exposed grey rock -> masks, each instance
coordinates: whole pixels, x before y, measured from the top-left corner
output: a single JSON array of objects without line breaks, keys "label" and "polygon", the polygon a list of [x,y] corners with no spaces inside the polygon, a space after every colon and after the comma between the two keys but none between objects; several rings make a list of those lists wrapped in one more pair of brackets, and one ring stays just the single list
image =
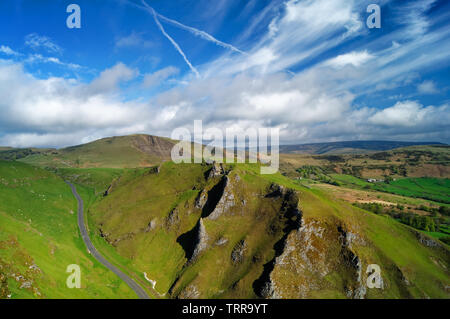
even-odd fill
[{"label": "exposed grey rock", "polygon": [[208,219],[215,220],[221,215],[227,211],[232,207],[235,205],[235,199],[234,195],[232,191],[232,185],[229,180],[228,176],[225,176],[225,185],[224,190],[222,196],[216,206],[212,212],[208,217]]},{"label": "exposed grey rock", "polygon": [[32,282],[30,281],[26,281],[22,283],[20,287],[20,289],[28,289],[32,287]]},{"label": "exposed grey rock", "polygon": [[441,245],[439,243],[432,239],[423,235],[422,233],[418,232],[416,234],[418,238],[420,243],[428,247],[440,247]]},{"label": "exposed grey rock", "polygon": [[199,254],[207,248],[208,244],[208,238],[209,240],[202,218],[200,218],[198,228],[197,239],[197,243],[194,250],[191,260],[195,259]]},{"label": "exposed grey rock", "polygon": [[363,280],[362,275],[362,264],[360,258],[356,255],[352,249],[352,244],[359,241],[359,236],[349,231],[344,230],[343,228],[339,226],[338,231],[340,234],[340,239],[342,243],[342,249],[341,253],[346,260],[351,271],[352,268],[355,275],[355,281],[347,289],[346,294],[348,298],[359,299],[364,299],[367,291],[366,288],[366,284]]},{"label": "exposed grey rock", "polygon": [[208,179],[223,175],[224,174],[224,170],[222,164],[219,164],[215,162],[213,162],[212,167],[209,173],[208,178]]},{"label": "exposed grey rock", "polygon": [[179,223],[180,219],[179,218],[179,213],[177,208],[176,208],[172,210],[166,218],[165,223],[167,228],[169,228]]},{"label": "exposed grey rock", "polygon": [[224,237],[222,237],[218,239],[215,243],[215,245],[219,246],[226,245],[224,244],[228,243],[228,239]]},{"label": "exposed grey rock", "polygon": [[31,264],[33,265],[29,266],[29,269],[34,271],[37,272],[41,272],[41,269],[35,264]]},{"label": "exposed grey rock", "polygon": [[196,286],[191,284],[182,291],[180,293],[178,297],[178,298],[183,299],[198,299],[200,296],[200,294],[197,287]]},{"label": "exposed grey rock", "polygon": [[356,271],[356,280],[357,286],[354,290],[347,294],[348,296],[349,294],[351,298],[356,299],[364,299],[366,292],[366,286],[364,282],[362,282],[362,265],[360,260],[357,255],[352,255],[354,256],[352,262],[353,265]]},{"label": "exposed grey rock", "polygon": [[240,240],[233,249],[231,255],[231,259],[233,264],[239,264],[243,261],[245,253],[245,252],[247,249],[247,243],[244,241],[246,240]]},{"label": "exposed grey rock", "polygon": [[149,232],[154,229],[155,229],[156,225],[156,219],[152,219],[148,225],[145,230],[145,232]]},{"label": "exposed grey rock", "polygon": [[195,207],[199,209],[203,209],[203,208],[206,203],[208,198],[207,193],[204,189],[198,196],[196,199],[195,203]]}]

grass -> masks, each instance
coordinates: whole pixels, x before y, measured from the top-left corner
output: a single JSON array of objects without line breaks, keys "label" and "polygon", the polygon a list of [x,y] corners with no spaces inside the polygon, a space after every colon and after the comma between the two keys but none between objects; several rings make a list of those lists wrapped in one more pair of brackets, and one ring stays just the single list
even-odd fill
[{"label": "grass", "polygon": [[387,183],[382,182],[370,183],[363,179],[349,175],[343,174],[330,174],[329,176],[338,182],[342,186],[358,189],[373,190],[394,194],[407,197],[414,199],[420,198],[438,203],[449,204],[450,202],[450,179],[446,178],[429,178],[425,177],[419,178],[403,178]]},{"label": "grass", "polygon": [[[77,225],[76,214],[77,203],[71,193],[70,189],[61,178],[47,171],[18,162],[6,162],[0,161],[0,248],[0,269],[8,278],[8,288],[11,298],[135,298],[133,291],[116,276],[101,265],[89,255],[79,234]],[[77,264],[81,266],[82,280],[82,289],[70,289],[65,286],[68,275],[65,268],[71,264]],[[20,288],[24,282],[30,282],[31,286],[27,288]],[[40,270],[32,270],[34,264]]]},{"label": "grass", "polygon": [[381,183],[375,185],[375,189],[376,189],[404,196],[413,197],[418,197],[438,202],[450,204],[450,179],[424,178],[405,178],[390,182],[389,184]]},{"label": "grass", "polygon": [[[362,261],[364,267],[371,263],[381,264],[383,271],[383,277],[388,288],[383,291],[369,291],[368,296],[372,298],[388,298],[423,297],[447,298],[448,294],[441,288],[448,284],[448,276],[441,264],[448,265],[448,249],[431,249],[418,243],[416,231],[391,219],[366,212],[341,201],[337,201],[322,191],[303,187],[297,182],[278,174],[270,175],[260,175],[258,165],[227,165],[232,171],[228,177],[232,180],[237,173],[240,177],[241,182],[234,182],[233,191],[237,203],[241,202],[241,198],[247,201],[245,208],[238,204],[230,212],[216,220],[204,219],[210,246],[195,262],[188,264],[178,239],[193,229],[202,213],[194,208],[194,202],[199,190],[211,188],[218,180],[204,181],[203,176],[208,167],[197,165],[164,163],[159,174],[143,174],[117,184],[110,195],[95,202],[89,209],[89,222],[94,233],[95,243],[99,249],[137,277],[142,278],[145,271],[156,283],[156,290],[161,294],[167,293],[172,286],[172,296],[176,296],[193,285],[199,288],[204,298],[255,298],[252,283],[261,275],[263,265],[274,257],[274,245],[283,235],[279,213],[281,202],[266,199],[260,195],[265,193],[272,182],[298,190],[304,220],[315,220],[331,230],[338,225],[347,225],[366,241],[364,245],[357,245],[354,249]],[[316,291],[310,296],[319,297],[345,297],[342,288],[345,269],[341,264],[327,277],[323,292]],[[240,265],[234,265],[229,258],[234,247],[243,238],[247,244],[246,258]],[[330,239],[323,249],[331,254],[339,252],[338,239]],[[167,225],[167,215],[176,208],[179,219],[172,225]],[[222,237],[226,237],[229,242],[222,247],[212,244]],[[407,288],[399,275],[400,271],[413,285]],[[152,231],[144,231],[152,219],[157,223]],[[98,235],[98,227],[107,235],[110,244]],[[319,280],[316,274],[306,280]],[[292,277],[292,282],[299,283],[300,278]]]},{"label": "grass", "polygon": [[143,135],[129,135],[131,136],[114,137],[106,138],[89,143],[58,150],[52,150],[28,156],[19,160],[33,165],[44,167],[61,168],[124,168],[147,167],[161,163],[162,160],[169,159],[170,155],[170,150],[174,142],[166,138],[150,137]]}]

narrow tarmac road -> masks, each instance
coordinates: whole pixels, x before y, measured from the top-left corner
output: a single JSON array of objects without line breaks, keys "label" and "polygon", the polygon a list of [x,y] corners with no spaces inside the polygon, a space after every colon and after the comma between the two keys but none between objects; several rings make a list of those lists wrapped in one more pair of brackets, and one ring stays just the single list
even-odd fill
[{"label": "narrow tarmac road", "polygon": [[113,272],[119,277],[136,293],[139,298],[144,299],[150,299],[148,295],[141,286],[140,286],[131,278],[120,270],[114,266],[101,255],[96,249],[93,245],[90,239],[85,225],[84,218],[84,204],[82,199],[77,192],[75,186],[69,182],[65,182],[71,187],[73,195],[74,195],[78,202],[78,225],[84,242],[88,250],[92,255],[93,257],[107,268]]}]

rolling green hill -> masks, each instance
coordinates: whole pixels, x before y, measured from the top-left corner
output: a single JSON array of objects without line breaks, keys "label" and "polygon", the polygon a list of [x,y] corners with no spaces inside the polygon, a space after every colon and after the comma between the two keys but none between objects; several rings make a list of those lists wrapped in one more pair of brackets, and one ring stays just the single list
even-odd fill
[{"label": "rolling green hill", "polygon": [[[87,252],[78,231],[76,215],[76,202],[71,193],[70,189],[61,178],[47,171],[21,163],[0,161],[0,298],[136,298],[132,290],[113,274],[94,260]],[[67,265],[78,264],[81,268],[81,289],[68,289],[65,281],[69,275],[66,271]]]},{"label": "rolling green hill", "polygon": [[[448,268],[450,264],[448,247],[407,226],[403,225],[391,218],[373,214],[341,201],[334,200],[322,191],[307,189],[280,175],[258,175],[258,167],[249,165],[219,166],[176,164],[168,162],[162,166],[160,172],[150,171],[117,184],[109,194],[89,207],[88,217],[96,244],[104,254],[145,282],[155,298],[253,298],[257,297],[292,298],[449,298],[448,286],[450,282]],[[370,289],[366,287],[366,270],[371,263],[381,266],[383,289]]]},{"label": "rolling green hill", "polygon": [[[88,229],[94,246],[111,262],[137,281],[154,298],[448,298],[450,253],[447,245],[386,215],[371,213],[334,197],[325,189],[304,187],[299,177],[314,183],[335,181],[359,191],[374,185],[366,182],[365,177],[390,176],[411,177],[380,186],[391,188],[382,191],[413,197],[423,194],[448,197],[448,180],[417,177],[448,175],[449,146],[415,146],[369,154],[335,155],[282,155],[281,170],[283,174],[260,175],[258,165],[175,164],[168,159],[175,141],[146,135],[105,138],[91,143],[58,150],[18,149],[0,149],[0,156],[10,161],[0,161],[0,298],[135,298],[134,293],[112,273],[99,264],[88,254],[77,229],[76,202],[64,180],[73,181],[84,200]],[[69,289],[65,287],[66,266],[78,263],[82,269],[82,289]],[[382,288],[367,288],[368,266],[378,264],[381,270]]]},{"label": "rolling green hill", "polygon": [[131,136],[111,137],[102,139],[89,143],[57,150],[51,150],[30,155],[20,159],[20,161],[34,165],[46,167],[91,168],[99,167],[110,168],[125,168],[144,167],[151,166],[170,159],[170,152],[175,142],[167,138],[145,135],[129,135]]}]

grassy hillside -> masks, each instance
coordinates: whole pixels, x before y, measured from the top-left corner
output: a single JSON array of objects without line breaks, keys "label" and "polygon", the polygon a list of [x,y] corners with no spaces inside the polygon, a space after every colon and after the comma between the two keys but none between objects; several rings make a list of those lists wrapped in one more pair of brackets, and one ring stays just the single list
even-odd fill
[{"label": "grassy hillside", "polygon": [[[70,189],[61,178],[47,171],[18,162],[0,162],[0,298],[136,298],[133,292],[117,277],[90,257],[79,235],[76,217],[76,202],[71,193]],[[71,264],[78,264],[81,268],[82,289],[69,289],[66,285],[67,276],[66,267]]]},{"label": "grassy hillside", "polygon": [[[267,297],[302,298],[381,298],[449,298],[449,292],[445,290],[449,283],[449,248],[419,232],[388,217],[373,214],[332,198],[320,190],[309,190],[281,175],[259,175],[257,166],[241,165],[211,168],[207,165],[179,165],[165,163],[159,172],[149,171],[134,178],[118,182],[110,194],[90,206],[88,214],[91,230],[102,252],[146,283],[148,288],[155,287],[154,297],[208,298]],[[382,271],[383,289],[369,289],[364,285],[367,278],[366,269],[369,264],[379,264]]]},{"label": "grassy hillside", "polygon": [[102,139],[86,144],[31,155],[20,159],[23,162],[35,165],[47,167],[86,168],[124,168],[145,167],[157,164],[164,160],[170,159],[170,152],[174,144],[170,139],[146,135],[129,135],[131,136],[111,137]]}]

